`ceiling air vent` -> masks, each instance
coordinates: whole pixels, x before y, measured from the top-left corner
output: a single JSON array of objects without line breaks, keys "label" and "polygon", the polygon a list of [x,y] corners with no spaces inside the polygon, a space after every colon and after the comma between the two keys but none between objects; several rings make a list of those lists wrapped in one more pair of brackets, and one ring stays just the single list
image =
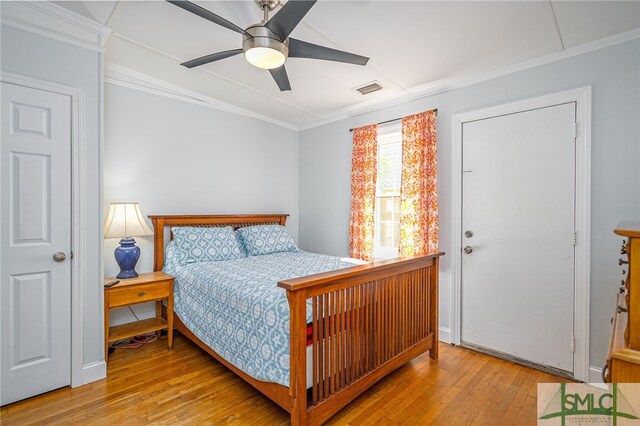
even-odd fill
[{"label": "ceiling air vent", "polygon": [[360,87],[358,87],[354,90],[357,90],[360,94],[365,95],[378,91],[383,89],[383,85],[382,87],[377,81],[375,81]]}]

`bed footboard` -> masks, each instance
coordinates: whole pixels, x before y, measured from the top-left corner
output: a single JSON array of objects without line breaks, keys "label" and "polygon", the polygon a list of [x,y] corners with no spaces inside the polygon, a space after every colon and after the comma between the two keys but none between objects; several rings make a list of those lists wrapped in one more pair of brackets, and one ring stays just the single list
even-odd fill
[{"label": "bed footboard", "polygon": [[[416,256],[364,265],[280,282],[279,286],[287,290],[291,314],[290,321],[291,343],[290,394],[292,398],[291,420],[294,425],[321,424],[384,376],[420,354],[429,351],[432,358],[438,358],[438,276],[439,258],[443,253],[429,255]],[[306,383],[307,309],[308,301],[312,308],[312,383]]]}]

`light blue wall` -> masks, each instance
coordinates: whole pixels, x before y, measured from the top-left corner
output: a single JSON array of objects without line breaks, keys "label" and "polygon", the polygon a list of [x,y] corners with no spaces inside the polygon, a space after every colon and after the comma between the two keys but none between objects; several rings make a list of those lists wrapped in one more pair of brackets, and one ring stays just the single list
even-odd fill
[{"label": "light blue wall", "polygon": [[102,201],[100,197],[101,174],[100,155],[100,72],[101,62],[99,53],[57,41],[28,32],[2,25],[1,30],[1,67],[2,71],[82,89],[83,119],[84,132],[81,138],[84,166],[84,175],[82,199],[84,240],[82,244],[83,274],[81,281],[84,303],[83,309],[84,313],[83,335],[84,341],[84,364],[88,365],[104,359],[102,335],[102,272],[101,263],[102,227],[100,216],[102,209]]},{"label": "light blue wall", "polygon": [[[125,201],[139,201],[143,215],[154,214],[201,214],[288,213],[287,227],[294,239],[298,240],[297,132],[256,119],[108,83],[105,87],[104,204],[106,216],[110,202]],[[143,252],[136,268],[139,272],[153,271],[153,237],[141,237],[136,239]],[[119,271],[112,252],[118,244],[118,239],[106,239],[104,255],[105,276],[115,276]],[[129,309],[112,310],[112,324],[134,321]],[[150,317],[155,314],[153,305],[132,305],[138,317]]]},{"label": "light blue wall", "polygon": [[[300,244],[304,250],[341,255],[348,255],[348,238],[350,194],[351,138],[350,128],[399,117],[438,107],[437,131],[438,139],[440,222],[440,248],[446,252],[451,252],[451,212],[452,116],[462,112],[586,86],[592,86],[592,198],[591,319],[591,365],[602,367],[605,358],[616,289],[620,282],[621,274],[617,261],[621,240],[611,232],[620,219],[640,219],[640,59],[640,41],[633,41],[569,58],[466,87],[423,98],[304,131],[299,132]],[[441,269],[441,326],[450,328],[451,280],[450,257],[444,256]]]}]

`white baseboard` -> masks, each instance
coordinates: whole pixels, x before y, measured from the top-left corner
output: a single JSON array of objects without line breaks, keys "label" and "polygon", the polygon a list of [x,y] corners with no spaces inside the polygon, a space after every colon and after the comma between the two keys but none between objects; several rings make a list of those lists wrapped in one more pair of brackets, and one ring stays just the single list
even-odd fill
[{"label": "white baseboard", "polygon": [[99,361],[97,362],[91,363],[83,366],[83,385],[106,378],[107,374],[106,361]]},{"label": "white baseboard", "polygon": [[608,389],[608,388],[607,384],[603,383],[602,376],[602,368],[597,367],[593,366],[590,366],[589,371],[589,383],[593,386],[604,389]]},{"label": "white baseboard", "polygon": [[590,366],[589,371],[589,383],[595,386],[600,387],[604,386],[606,389],[606,385],[603,383],[602,376],[602,368],[597,367],[593,366]]},{"label": "white baseboard", "polygon": [[451,328],[439,327],[439,341],[446,343],[451,343]]},{"label": "white baseboard", "polygon": [[589,382],[592,383],[602,383],[602,368],[597,367],[593,366],[590,366],[589,371]]}]

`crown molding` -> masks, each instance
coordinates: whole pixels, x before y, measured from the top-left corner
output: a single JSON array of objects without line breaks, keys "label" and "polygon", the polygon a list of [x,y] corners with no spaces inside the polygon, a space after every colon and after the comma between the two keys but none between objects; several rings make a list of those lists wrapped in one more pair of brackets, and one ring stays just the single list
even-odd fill
[{"label": "crown molding", "polygon": [[197,92],[192,91],[166,81],[152,77],[146,74],[135,71],[117,64],[108,63],[105,67],[105,83],[117,85],[189,103],[235,114],[253,118],[292,130],[299,130],[295,125],[278,120],[210,97]]},{"label": "crown molding", "polygon": [[490,71],[462,77],[448,78],[407,89],[410,94],[402,93],[364,104],[360,104],[341,109],[321,120],[312,121],[298,126],[298,130],[305,130],[342,120],[355,117],[382,109],[398,105],[475,84],[558,61],[630,41],[640,39],[640,28],[607,37],[577,46],[519,63],[503,67]]},{"label": "crown molding", "polygon": [[55,4],[45,1],[12,1],[10,2],[1,2],[0,24],[15,28],[86,49],[102,53],[111,30],[104,25],[75,13]]}]

